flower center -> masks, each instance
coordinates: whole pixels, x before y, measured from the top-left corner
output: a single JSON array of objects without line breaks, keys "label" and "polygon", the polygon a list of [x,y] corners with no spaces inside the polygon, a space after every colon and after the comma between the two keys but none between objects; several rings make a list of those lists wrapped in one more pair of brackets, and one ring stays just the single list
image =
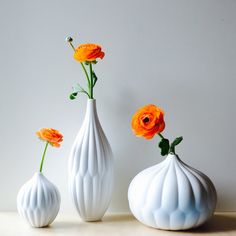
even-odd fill
[{"label": "flower center", "polygon": [[144,123],[147,123],[151,120],[147,117],[145,117],[143,120]]}]

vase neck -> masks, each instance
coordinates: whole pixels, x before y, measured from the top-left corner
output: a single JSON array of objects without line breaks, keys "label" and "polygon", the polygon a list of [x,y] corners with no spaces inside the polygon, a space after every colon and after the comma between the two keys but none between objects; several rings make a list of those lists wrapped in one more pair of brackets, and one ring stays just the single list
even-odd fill
[{"label": "vase neck", "polygon": [[166,158],[167,161],[176,161],[180,160],[178,156],[178,155],[170,153],[169,155],[168,153],[168,156]]},{"label": "vase neck", "polygon": [[97,116],[96,101],[95,99],[88,99],[87,101],[86,116],[90,116],[88,117],[94,116],[96,117]]}]

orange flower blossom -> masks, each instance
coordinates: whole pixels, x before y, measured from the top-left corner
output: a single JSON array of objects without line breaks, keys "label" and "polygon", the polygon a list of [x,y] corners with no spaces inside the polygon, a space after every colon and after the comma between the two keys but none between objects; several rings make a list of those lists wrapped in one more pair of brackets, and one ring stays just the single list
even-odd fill
[{"label": "orange flower blossom", "polygon": [[42,157],[42,158],[40,166],[40,172],[42,172],[43,165],[46,152],[49,144],[53,146],[54,147],[60,147],[60,144],[63,140],[63,136],[59,131],[52,128],[43,128],[36,132],[36,135],[42,140],[46,142],[46,143]]},{"label": "orange flower blossom", "polygon": [[164,112],[160,107],[159,107],[152,104],[149,104],[137,110],[133,116],[131,122],[132,130],[136,136],[140,137],[144,137],[146,139],[151,139],[157,134],[160,136],[161,140],[159,143],[159,146],[161,150],[161,155],[166,155],[170,153],[174,153],[175,155],[175,146],[179,144],[182,141],[183,137],[178,137],[170,144],[168,139],[167,139],[160,133],[165,129]]},{"label": "orange flower blossom", "polygon": [[71,37],[67,37],[66,40],[70,45],[74,51],[74,59],[80,62],[81,65],[86,77],[87,81],[88,88],[87,90],[85,89],[79,84],[73,87],[73,91],[70,95],[70,100],[74,100],[78,94],[79,93],[84,93],[91,99],[93,99],[93,89],[97,81],[97,77],[93,69],[93,64],[96,64],[98,58],[103,59],[105,55],[106,54],[102,51],[102,47],[99,45],[90,43],[84,44],[80,44],[76,49],[73,44],[72,45],[73,40]]},{"label": "orange flower blossom", "polygon": [[36,132],[37,135],[40,139],[45,141],[49,143],[53,146],[56,147],[60,147],[60,142],[64,141],[63,140],[63,135],[57,130],[50,128],[43,128]]},{"label": "orange flower blossom", "polygon": [[89,44],[82,44],[80,45],[75,49],[74,58],[75,59],[81,62],[90,62],[94,61],[98,58],[103,59],[103,58],[105,55],[105,54],[102,50],[101,46],[100,46],[96,44],[91,44],[87,43]]},{"label": "orange flower blossom", "polygon": [[159,133],[163,131],[165,127],[164,116],[164,111],[160,108],[154,105],[150,104],[145,106],[141,108],[133,115],[132,122],[132,129],[135,134],[139,137],[142,136],[147,139],[151,139],[154,135]]}]

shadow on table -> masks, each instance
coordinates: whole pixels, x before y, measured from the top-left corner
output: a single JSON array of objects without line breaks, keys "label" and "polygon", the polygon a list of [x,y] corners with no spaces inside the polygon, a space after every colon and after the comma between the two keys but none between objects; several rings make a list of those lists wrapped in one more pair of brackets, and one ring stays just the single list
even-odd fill
[{"label": "shadow on table", "polygon": [[101,221],[104,222],[121,222],[126,221],[124,222],[133,221],[136,219],[134,217],[129,214],[125,215],[113,215],[105,216],[103,220]]},{"label": "shadow on table", "polygon": [[108,225],[111,223],[113,224],[125,222],[135,221],[135,219],[129,215],[107,215],[109,216],[105,216],[102,220],[89,222],[82,221],[78,219],[78,220],[69,221],[63,222],[56,222],[51,226],[47,227],[53,229],[62,229],[69,228],[74,229],[78,228],[79,229],[84,228],[90,226],[94,226],[96,225],[104,227],[104,225]]},{"label": "shadow on table", "polygon": [[232,231],[236,231],[236,217],[231,216],[219,215],[214,215],[210,220],[201,226],[195,229],[190,230],[186,231],[183,231],[184,234],[184,232],[189,233],[187,232],[196,233],[211,233]]},{"label": "shadow on table", "polygon": [[[136,219],[129,215],[108,215],[103,218],[102,221],[92,222],[75,221],[75,220],[71,221],[61,222],[56,222],[49,228],[53,231],[58,231],[66,229],[77,230],[80,232],[87,232],[87,233],[96,231],[100,236],[105,231],[111,227],[111,225],[117,225],[120,227],[123,223],[128,224],[135,224],[135,229],[148,233],[154,233],[159,230],[147,227],[140,223],[136,225]],[[210,220],[203,225],[197,228],[184,231],[169,231],[161,230],[163,235],[170,235],[171,233],[184,234],[190,234],[188,233],[195,234],[193,233],[200,234],[213,234],[219,232],[223,232],[236,231],[236,216],[214,215]],[[152,235],[154,234],[149,234]]]}]

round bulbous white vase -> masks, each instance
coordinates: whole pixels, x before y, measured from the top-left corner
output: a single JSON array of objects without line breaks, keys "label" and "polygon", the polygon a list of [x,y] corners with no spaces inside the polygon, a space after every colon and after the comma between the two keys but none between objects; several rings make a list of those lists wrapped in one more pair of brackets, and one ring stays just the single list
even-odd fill
[{"label": "round bulbous white vase", "polygon": [[113,157],[110,145],[104,133],[98,118],[96,106],[96,100],[92,99],[88,99],[86,113],[82,126],[76,138],[72,147],[69,159],[69,191],[74,204],[82,220],[87,221],[96,221],[101,220],[107,209],[111,200],[113,181]]},{"label": "round bulbous white vase", "polygon": [[206,175],[182,162],[177,155],[169,154],[165,160],[158,164],[144,170],[134,177],[129,187],[128,194],[129,205],[132,213],[139,221],[148,226],[160,229],[169,230],[184,230],[197,227],[207,221],[213,214],[216,204],[217,197],[215,188],[212,182]]},{"label": "round bulbous white vase", "polygon": [[49,181],[41,172],[36,172],[33,177],[22,186],[18,193],[17,198],[17,208],[20,215],[23,218],[33,227],[45,227],[49,225],[53,222],[57,215],[60,207],[60,194],[56,186]]}]

